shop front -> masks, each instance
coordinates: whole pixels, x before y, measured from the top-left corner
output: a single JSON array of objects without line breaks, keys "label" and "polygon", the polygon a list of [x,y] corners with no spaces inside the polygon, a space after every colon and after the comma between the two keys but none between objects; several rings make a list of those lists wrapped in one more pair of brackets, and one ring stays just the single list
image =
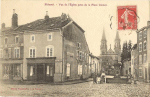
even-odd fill
[{"label": "shop front", "polygon": [[27,79],[31,81],[44,81],[53,82],[54,78],[55,68],[55,61],[56,57],[45,58],[45,57],[43,58],[27,58]]},{"label": "shop front", "polygon": [[22,79],[21,75],[22,76],[21,72],[22,68],[21,70],[22,64],[23,61],[21,60],[3,60],[1,61],[2,69],[2,79],[5,80],[21,80]]}]

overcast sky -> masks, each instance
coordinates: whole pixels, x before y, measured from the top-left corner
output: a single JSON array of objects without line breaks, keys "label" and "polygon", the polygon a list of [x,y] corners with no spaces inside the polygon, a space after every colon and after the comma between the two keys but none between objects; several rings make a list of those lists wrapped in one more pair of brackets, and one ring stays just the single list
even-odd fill
[{"label": "overcast sky", "polygon": [[[100,43],[102,35],[103,29],[104,27],[106,36],[108,48],[109,49],[111,43],[112,47],[110,48],[114,48],[114,40],[116,35],[117,27],[117,6],[132,5],[136,5],[137,7],[137,15],[139,16],[140,20],[138,24],[138,29],[142,28],[142,27],[147,25],[147,21],[149,20],[149,1],[137,1],[133,0],[132,2],[130,1],[69,1],[62,1],[64,2],[56,1],[40,1],[36,0],[32,1],[22,0],[16,0],[12,1],[8,0],[3,1],[3,0],[1,2],[1,23],[5,23],[7,28],[11,26],[11,20],[13,12],[13,9],[15,9],[17,14],[18,14],[18,24],[20,25],[28,23],[34,21],[38,19],[43,19],[47,10],[49,16],[52,17],[60,16],[62,12],[63,13],[69,14],[72,19],[80,26],[85,30],[85,34],[88,45],[90,50],[93,54],[97,56],[100,55]],[[123,42],[127,40],[132,40],[133,44],[136,43],[137,36],[135,30],[133,31],[129,30],[125,30],[123,31],[119,31],[121,42],[121,47],[123,43]],[[59,4],[66,4],[64,3],[69,4],[67,3],[76,4],[105,4],[108,6],[59,6]],[[112,30],[110,27],[110,17],[113,16],[112,21]],[[54,4],[54,6],[46,6],[45,3],[50,4]]]}]

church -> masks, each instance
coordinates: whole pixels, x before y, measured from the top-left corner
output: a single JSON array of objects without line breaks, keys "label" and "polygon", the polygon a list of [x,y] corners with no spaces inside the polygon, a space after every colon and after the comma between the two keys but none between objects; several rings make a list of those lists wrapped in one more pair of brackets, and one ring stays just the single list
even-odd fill
[{"label": "church", "polygon": [[113,76],[118,75],[120,75],[121,61],[121,48],[119,34],[117,30],[116,34],[116,37],[114,41],[115,42],[114,45],[114,51],[111,47],[111,43],[110,46],[109,50],[107,50],[107,40],[105,35],[105,31],[103,29],[103,34],[102,36],[100,49],[101,51],[100,57],[99,57],[102,61],[102,71],[106,73],[108,75],[115,75]]}]

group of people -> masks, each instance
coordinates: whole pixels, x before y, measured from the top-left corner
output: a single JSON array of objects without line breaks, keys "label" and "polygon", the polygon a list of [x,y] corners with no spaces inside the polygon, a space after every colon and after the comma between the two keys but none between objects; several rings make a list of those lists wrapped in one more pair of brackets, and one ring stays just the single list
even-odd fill
[{"label": "group of people", "polygon": [[104,83],[105,79],[104,78],[105,74],[103,73],[99,74],[93,73],[93,83],[99,84]]}]

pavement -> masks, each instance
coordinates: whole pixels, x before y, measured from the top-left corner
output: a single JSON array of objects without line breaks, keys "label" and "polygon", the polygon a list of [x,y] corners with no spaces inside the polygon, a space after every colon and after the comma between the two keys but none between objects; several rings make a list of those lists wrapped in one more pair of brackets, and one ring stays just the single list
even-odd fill
[{"label": "pavement", "polygon": [[66,85],[75,84],[82,83],[86,82],[93,81],[93,78],[90,78],[81,80],[79,79],[75,80],[71,80],[63,82],[58,82],[56,83],[52,82],[38,81],[19,81],[21,80],[17,81],[11,80],[13,81],[8,80],[4,80],[0,83],[5,84],[18,85],[33,85],[44,84],[57,85]]},{"label": "pavement", "polygon": [[90,81],[93,79],[89,79],[85,81],[79,81],[81,80],[76,81],[76,83],[71,81],[69,82],[64,82],[63,84],[59,85],[58,84],[56,85],[50,83],[48,84],[31,84],[33,85],[23,84],[14,85],[12,84],[4,84],[0,85],[0,96],[20,96],[29,97],[27,96],[36,97],[150,97],[150,83],[147,83],[139,82],[136,84],[116,84],[111,83],[107,84],[93,84],[93,81]]}]

